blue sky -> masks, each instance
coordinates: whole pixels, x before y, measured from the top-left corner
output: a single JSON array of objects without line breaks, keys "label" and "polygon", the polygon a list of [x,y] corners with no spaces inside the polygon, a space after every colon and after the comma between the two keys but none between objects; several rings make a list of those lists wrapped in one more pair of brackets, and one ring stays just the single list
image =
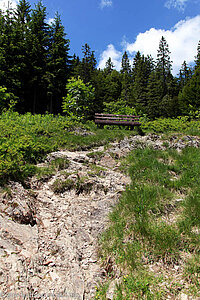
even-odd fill
[{"label": "blue sky", "polygon": [[[53,18],[55,11],[59,12],[68,37],[70,40],[70,54],[76,53],[82,57],[81,48],[87,42],[95,53],[99,67],[103,68],[107,59],[111,57],[116,68],[120,69],[121,58],[125,50],[127,51],[131,60],[134,56],[135,52],[139,50],[146,55],[151,54],[155,59],[156,57],[159,41],[162,35],[167,39],[171,53],[171,58],[173,61],[173,73],[176,75],[184,59],[189,64],[191,64],[196,54],[198,41],[200,40],[200,0],[141,0],[139,1],[127,0],[45,0],[42,3],[47,7],[48,19]],[[8,0],[0,0],[0,8],[4,3]],[[32,8],[37,1],[30,0]],[[18,0],[12,0],[13,8]]]}]

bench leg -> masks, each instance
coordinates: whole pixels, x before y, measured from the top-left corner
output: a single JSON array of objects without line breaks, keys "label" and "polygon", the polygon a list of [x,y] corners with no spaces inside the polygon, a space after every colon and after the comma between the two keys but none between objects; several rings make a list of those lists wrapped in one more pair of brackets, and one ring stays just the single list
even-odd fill
[{"label": "bench leg", "polygon": [[145,134],[142,129],[141,126],[137,126],[137,133],[142,136],[146,135]]}]

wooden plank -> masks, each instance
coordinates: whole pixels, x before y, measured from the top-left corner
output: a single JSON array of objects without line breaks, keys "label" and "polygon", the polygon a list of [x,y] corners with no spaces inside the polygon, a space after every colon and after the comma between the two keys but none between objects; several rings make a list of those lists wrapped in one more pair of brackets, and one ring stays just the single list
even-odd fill
[{"label": "wooden plank", "polygon": [[141,116],[127,115],[123,115],[115,114],[117,115],[113,114],[107,114],[95,113],[95,117],[101,116],[104,117],[113,117],[111,116],[116,117],[134,117],[138,118]]},{"label": "wooden plank", "polygon": [[95,113],[95,122],[96,124],[107,125],[114,125],[131,126],[140,126],[141,124],[139,121],[139,116],[127,115],[121,115],[107,114]]},{"label": "wooden plank", "polygon": [[123,117],[109,117],[111,118],[107,117],[96,117],[95,120],[125,120],[130,121],[134,120],[132,121],[136,120],[139,121],[139,118],[129,117],[131,118]]},{"label": "wooden plank", "polygon": [[141,125],[141,123],[132,121],[126,121],[110,120],[95,120],[96,125],[97,124],[112,125],[116,125],[133,126]]}]

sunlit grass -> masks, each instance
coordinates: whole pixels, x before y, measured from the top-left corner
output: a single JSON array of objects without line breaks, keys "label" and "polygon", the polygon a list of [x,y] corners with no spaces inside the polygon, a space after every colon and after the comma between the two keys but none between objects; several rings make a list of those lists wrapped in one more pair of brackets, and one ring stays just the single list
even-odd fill
[{"label": "sunlit grass", "polygon": [[[199,182],[200,174],[200,153],[199,149],[188,147],[180,153],[174,150],[154,150],[150,148],[135,150],[122,162],[122,169],[127,170],[132,180],[132,182],[123,194],[118,204],[110,215],[110,222],[108,228],[101,237],[101,248],[100,255],[103,261],[108,257],[112,257],[118,267],[125,271],[128,275],[127,279],[117,286],[114,299],[143,299],[165,299],[167,293],[172,293],[177,294],[176,283],[171,291],[166,285],[164,289],[158,282],[150,280],[151,276],[148,270],[148,265],[158,262],[162,262],[164,268],[168,265],[179,264],[179,263],[184,252],[191,255],[192,259],[185,262],[185,270],[182,275],[183,280],[189,277],[193,288],[187,290],[191,294],[198,294],[197,289],[194,288],[197,284],[199,277],[199,264],[200,242],[200,186]],[[181,201],[176,200],[178,192],[183,195]],[[160,278],[161,282],[166,282],[166,278]],[[176,175],[173,179],[172,172]],[[138,285],[138,291],[135,285]]]}]

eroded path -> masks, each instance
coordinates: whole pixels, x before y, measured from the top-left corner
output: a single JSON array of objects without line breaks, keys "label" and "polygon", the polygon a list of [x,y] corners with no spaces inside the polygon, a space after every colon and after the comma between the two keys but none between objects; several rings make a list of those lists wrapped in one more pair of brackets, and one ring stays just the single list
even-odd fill
[{"label": "eroded path", "polygon": [[[119,161],[115,159],[125,155],[134,148],[142,148],[149,145],[157,149],[163,149],[163,141],[160,136],[150,135],[143,137],[136,136],[114,143],[106,150],[102,147],[95,149],[93,155],[89,155],[89,151],[74,152],[64,151],[56,152],[49,155],[48,159],[53,160],[58,157],[66,158],[70,162],[65,170],[59,171],[53,176],[45,180],[31,179],[31,190],[26,190],[20,183],[10,182],[10,191],[0,195],[0,299],[94,299],[95,286],[105,278],[106,272],[98,261],[97,253],[99,236],[106,226],[109,213],[130,180],[127,176],[119,171]],[[187,137],[182,142],[175,137],[168,142],[168,147],[181,149],[187,145],[200,147],[200,139]],[[66,183],[63,188],[62,182]]]},{"label": "eroded path", "polygon": [[[98,238],[107,223],[107,217],[109,212],[118,199],[121,193],[129,182],[129,178],[120,172],[116,166],[116,162],[109,153],[98,155],[92,158],[87,156],[88,151],[76,152],[63,151],[50,154],[49,159],[60,157],[68,159],[70,163],[66,170],[59,172],[45,183],[37,180],[32,180],[32,193],[28,192],[18,183],[12,183],[12,196],[3,195],[1,211],[1,242],[0,246],[1,284],[0,293],[2,299],[92,299],[95,293],[95,286],[105,278],[106,272],[98,262],[97,252],[98,246]],[[74,183],[74,186],[66,190],[54,191],[55,182],[60,183],[66,181],[66,176],[69,183]],[[102,147],[95,151],[104,151]]]}]

